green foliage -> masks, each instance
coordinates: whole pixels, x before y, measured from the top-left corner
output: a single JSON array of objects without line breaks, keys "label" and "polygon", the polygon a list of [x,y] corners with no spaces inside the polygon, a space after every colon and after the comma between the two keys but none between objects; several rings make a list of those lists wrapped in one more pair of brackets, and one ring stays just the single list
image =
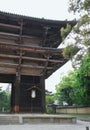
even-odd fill
[{"label": "green foliage", "polygon": [[85,0],[84,2],[84,6],[85,10],[88,10],[90,7],[90,0]]},{"label": "green foliage", "polygon": [[79,12],[84,9],[84,5],[82,0],[69,0],[69,11],[71,12],[75,12],[73,13]]},{"label": "green foliage", "polygon": [[[90,0],[69,0],[69,11],[71,12],[78,13],[80,14],[80,18],[77,23],[77,24],[73,29],[73,34],[75,34],[75,37],[73,37],[75,41],[75,44],[80,47],[84,49],[82,50],[86,49],[83,47],[86,46],[89,53],[90,53],[90,46],[89,48],[90,44]],[[73,66],[76,67],[77,67],[77,64],[75,63],[80,63],[80,62],[82,58],[84,53],[82,51],[81,56],[82,54],[81,59],[78,58],[78,54],[73,61]],[[69,59],[68,57],[67,54],[70,55],[70,51],[72,52],[72,47],[71,50],[70,49],[68,50],[67,48],[67,51],[65,50],[66,55],[65,54],[63,55],[67,56],[66,58]],[[80,57],[80,54],[79,55]],[[71,57],[72,59],[72,56]]]},{"label": "green foliage", "polygon": [[86,105],[90,105],[90,87],[89,89],[90,85],[90,58],[88,54],[87,56],[86,56],[82,59],[82,63],[80,68],[78,69],[77,69],[76,73],[77,85],[78,86],[74,87],[74,91],[75,90],[73,94],[74,94],[74,97],[72,98],[76,99],[77,97],[77,100],[74,100],[79,104]]},{"label": "green foliage", "polygon": [[[0,112],[2,112],[2,109],[4,112],[9,112],[9,109],[10,109],[10,93],[6,92],[6,91],[2,91],[0,92]],[[4,109],[4,110],[3,110]]]},{"label": "green foliage", "polygon": [[54,111],[52,107],[50,107],[48,106],[54,103],[54,98],[55,100],[54,95],[55,94],[51,94],[53,93],[46,90],[46,107],[47,113],[54,113]]},{"label": "green foliage", "polygon": [[65,101],[70,105],[74,104],[79,105],[90,105],[90,56],[88,55],[86,55],[82,60],[80,68],[77,69],[71,73],[68,74],[68,76],[63,77],[61,82],[58,85],[56,89],[56,91],[55,95],[56,99],[58,99],[62,106],[62,102]]},{"label": "green foliage", "polygon": [[46,109],[47,113],[50,113],[48,114],[53,113],[54,113],[54,111],[52,107],[49,105],[52,105],[54,102],[54,95],[47,95],[46,98]]},{"label": "green foliage", "polygon": [[[72,59],[74,55],[78,52],[79,49],[76,46],[83,44],[81,45],[83,45],[87,46],[88,52],[88,54],[82,59],[83,55],[84,57],[83,53],[78,55],[77,56],[74,60],[75,61],[74,63],[75,65],[76,60],[80,61],[81,65],[80,68],[76,69],[75,70],[75,71],[69,74],[67,75],[69,76],[65,76],[57,87],[56,89],[56,93],[55,95],[56,99],[58,99],[62,106],[63,101],[66,101],[69,105],[73,104],[80,105],[90,105],[90,46],[90,15],[90,0],[69,0],[70,4],[69,9],[69,11],[73,11],[75,13],[77,12],[82,13],[82,10],[84,15],[82,15],[82,16],[75,27],[74,26],[73,32],[74,32],[76,36],[75,41],[76,39],[76,45],[70,45],[65,48],[64,47],[63,53],[62,53],[65,59]],[[66,31],[69,29],[62,28],[61,31],[61,35],[63,39],[66,37],[69,31]]]},{"label": "green foliage", "polygon": [[64,40],[67,35],[68,35],[72,28],[70,24],[67,24],[66,28],[62,27],[61,30],[60,29],[62,39]]},{"label": "green foliage", "polygon": [[84,85],[83,86],[88,88],[90,85],[90,56],[88,54],[82,59],[82,63],[81,66],[77,71],[77,77],[80,83],[80,85]]},{"label": "green foliage", "polygon": [[88,10],[90,7],[90,0],[69,0],[69,9],[70,13],[71,11],[75,13],[78,12],[80,13],[83,9],[84,10],[88,11]]},{"label": "green foliage", "polygon": [[65,49],[64,47],[62,54],[65,59],[72,59],[73,56],[79,51],[78,47],[77,47],[73,45],[68,45]]},{"label": "green foliage", "polygon": [[90,98],[86,96],[87,94],[86,95],[87,91],[86,87],[78,86],[78,84],[75,88],[74,86],[72,93],[71,92],[70,96],[74,104],[78,105],[76,106],[82,105],[86,105],[84,106],[89,105],[90,105],[90,101],[89,100]]},{"label": "green foliage", "polygon": [[63,101],[65,101],[70,105],[72,105],[72,100],[70,96],[71,91],[72,93],[72,88],[73,80],[70,80],[74,78],[73,75],[73,73],[69,73],[69,76],[65,76],[63,77],[61,82],[60,82],[56,88],[55,98],[58,100],[60,105],[63,105]]},{"label": "green foliage", "polygon": [[90,40],[88,39],[87,38],[84,42],[85,47],[86,46],[89,46],[90,44]]},{"label": "green foliage", "polygon": [[48,105],[54,103],[54,96],[52,95],[47,95],[46,98],[46,105]]},{"label": "green foliage", "polygon": [[[88,25],[90,21],[90,19],[88,15],[85,15],[78,21],[77,26],[76,25],[73,29],[78,35],[80,33],[82,35],[84,33],[86,33],[85,29],[82,34],[82,32],[80,29],[81,26],[87,23]],[[80,31],[81,31],[81,32],[80,32]]]},{"label": "green foliage", "polygon": [[[76,38],[76,41],[78,44],[81,39],[82,36],[82,40],[83,39],[81,44],[82,44],[88,47],[89,45],[90,47],[90,36],[89,38],[90,29],[86,27],[89,27],[90,23],[90,17],[87,15],[85,15],[78,21],[77,26],[76,25],[73,29],[76,34],[78,34],[78,39],[80,39],[79,42]],[[83,27],[83,29],[79,29],[82,28]]]},{"label": "green foliage", "polygon": [[[73,29],[73,33],[75,33],[76,37],[74,37],[76,42],[76,45],[70,45],[65,48],[64,47],[63,53],[62,53],[65,59],[72,59],[73,57],[79,50],[77,46],[82,44],[83,45],[87,46],[88,54],[84,57],[83,52],[81,55],[81,53],[75,57],[74,62],[75,60],[74,65],[76,61],[81,61],[80,68],[75,69],[74,72],[68,74],[68,76],[65,76],[62,80],[58,85],[56,89],[55,98],[58,99],[60,104],[62,105],[63,103],[63,101],[65,101],[70,105],[74,104],[79,105],[90,105],[90,46],[90,15],[90,0],[69,0],[69,5],[70,3],[69,10],[69,11],[73,11],[75,13],[79,12],[81,15],[82,16],[75,27]],[[62,28],[61,31],[61,35],[63,39],[66,37],[69,31],[70,27],[67,26],[66,28]],[[83,56],[84,58],[82,59]]]}]

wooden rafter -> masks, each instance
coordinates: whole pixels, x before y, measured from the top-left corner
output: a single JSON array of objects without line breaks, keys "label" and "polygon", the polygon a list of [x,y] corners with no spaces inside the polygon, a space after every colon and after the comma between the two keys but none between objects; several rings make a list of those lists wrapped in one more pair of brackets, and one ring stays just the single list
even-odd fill
[{"label": "wooden rafter", "polygon": [[[60,44],[61,40],[61,36],[58,34],[60,33],[59,31],[61,27],[65,27],[67,22],[68,21],[58,21],[44,20],[35,18],[31,18],[17,15],[5,13],[1,12],[3,13],[0,13],[0,37],[0,69],[2,69],[4,70],[6,66],[6,68],[9,74],[9,71],[12,67],[12,71],[18,71],[19,74],[21,74],[21,71],[27,71],[27,75],[28,73],[28,68],[29,70],[29,75],[33,68],[33,70],[34,72],[31,73],[35,73],[35,71],[34,69],[39,70],[37,69],[41,69],[40,72],[43,72],[44,76],[48,77],[51,74],[59,67],[65,63],[65,59],[63,59],[62,53],[62,49],[57,49],[57,48]],[[77,22],[70,22],[72,26]],[[47,57],[49,54],[49,58]],[[45,56],[46,54],[46,58]]]},{"label": "wooden rafter", "polygon": [[[15,68],[17,68],[18,64],[12,63],[8,63],[0,62],[0,67]],[[42,66],[37,66],[29,65],[21,64],[21,67],[26,68],[30,68],[43,69],[46,67]],[[53,68],[51,67],[47,67],[47,69],[51,70]]]},{"label": "wooden rafter", "polygon": [[48,55],[47,54],[47,59],[45,63],[45,65],[43,71],[42,70],[43,75],[45,75],[48,65],[50,56]]},{"label": "wooden rafter", "polygon": [[45,54],[50,53],[48,54],[53,53],[54,53],[54,56],[55,54],[60,55],[62,51],[62,49],[51,48],[47,47],[37,47],[35,46],[31,47],[33,46],[21,45],[16,44],[12,43],[14,44],[4,42],[0,42],[0,48],[8,49],[15,50],[25,51],[29,52],[40,53],[45,53],[43,54],[47,53]]},{"label": "wooden rafter", "polygon": [[[38,65],[35,66],[31,65],[21,64],[20,69],[20,73],[18,69],[17,71],[18,65],[19,64],[10,63],[6,63],[0,62],[0,73],[11,74],[15,74],[18,78],[19,81],[21,78],[20,79],[21,75],[31,75],[40,76],[44,74],[40,72],[42,72],[44,68],[44,66],[36,66]],[[51,70],[54,68],[52,67],[47,67],[47,70]]]},{"label": "wooden rafter", "polygon": [[[0,30],[0,36],[3,36],[9,38],[19,38],[19,36],[21,35],[12,33],[2,32]],[[23,35],[20,37],[29,39],[32,38],[37,38],[34,36]]]},{"label": "wooden rafter", "polygon": [[0,23],[1,28],[2,27],[5,27],[17,29],[20,29],[20,26],[8,24]]},{"label": "wooden rafter", "polygon": [[[27,60],[39,62],[39,61],[44,62],[48,61],[46,60],[48,59],[44,58],[30,57],[22,56],[23,61],[24,60]],[[0,54],[1,59],[2,58],[15,59],[19,59],[20,57],[21,56],[14,55]],[[48,62],[57,63],[62,63],[64,61],[52,59],[49,59]]]}]

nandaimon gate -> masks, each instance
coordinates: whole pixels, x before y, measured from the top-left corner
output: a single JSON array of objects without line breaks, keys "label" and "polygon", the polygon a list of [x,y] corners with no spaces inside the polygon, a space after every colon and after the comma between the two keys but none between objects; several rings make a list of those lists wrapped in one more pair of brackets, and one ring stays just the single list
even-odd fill
[{"label": "nandaimon gate", "polygon": [[[51,75],[52,73],[66,62],[63,58],[61,53],[62,51],[61,49],[57,49],[57,48],[61,42],[60,29],[61,27],[65,27],[67,23],[67,21],[56,21],[41,19],[29,17],[18,15],[8,13],[0,12],[0,82],[7,83],[12,83],[11,98],[11,112],[16,112],[14,113],[21,112],[45,112],[45,79]],[[75,25],[75,21],[68,21],[72,26]]]}]

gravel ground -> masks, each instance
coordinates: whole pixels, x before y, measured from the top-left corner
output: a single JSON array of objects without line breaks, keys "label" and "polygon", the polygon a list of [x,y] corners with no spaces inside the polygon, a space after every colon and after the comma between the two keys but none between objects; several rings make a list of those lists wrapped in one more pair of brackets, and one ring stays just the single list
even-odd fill
[{"label": "gravel ground", "polygon": [[89,127],[90,130],[90,122],[87,122],[78,120],[77,123],[78,124],[69,124],[71,125],[67,124],[68,125],[62,124],[36,124],[32,125],[34,124],[30,124],[16,125],[0,125],[0,130],[86,130],[86,127]]}]

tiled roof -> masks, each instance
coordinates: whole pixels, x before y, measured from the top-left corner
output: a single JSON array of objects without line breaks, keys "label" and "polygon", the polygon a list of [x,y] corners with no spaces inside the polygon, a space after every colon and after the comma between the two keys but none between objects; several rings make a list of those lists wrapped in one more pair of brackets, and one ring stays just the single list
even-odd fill
[{"label": "tiled roof", "polygon": [[65,20],[61,21],[57,20],[53,20],[41,18],[32,17],[23,15],[17,14],[6,12],[4,12],[0,11],[0,15],[2,15],[14,18],[19,19],[24,19],[22,20],[26,19],[24,20],[30,20],[39,22],[44,23],[56,24],[60,26],[61,24],[65,25],[63,24],[69,23],[73,25],[77,24],[76,23],[76,20],[70,21]]}]

